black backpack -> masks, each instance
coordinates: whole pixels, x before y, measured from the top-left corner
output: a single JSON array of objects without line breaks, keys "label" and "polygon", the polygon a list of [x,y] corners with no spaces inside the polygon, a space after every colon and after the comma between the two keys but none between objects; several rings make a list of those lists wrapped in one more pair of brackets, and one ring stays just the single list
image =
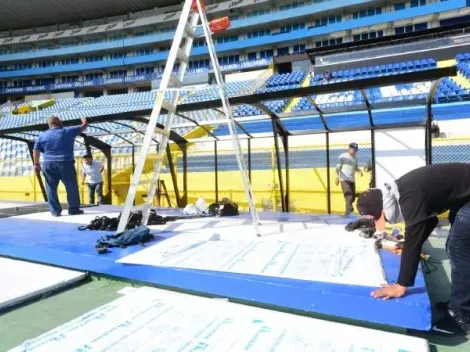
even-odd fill
[{"label": "black backpack", "polygon": [[235,216],[239,215],[238,209],[238,205],[234,203],[214,203],[209,206],[209,213],[214,216]]},{"label": "black backpack", "polygon": [[224,203],[226,204],[222,204],[220,210],[220,216],[235,216],[239,215],[238,209],[238,205],[233,203]]}]

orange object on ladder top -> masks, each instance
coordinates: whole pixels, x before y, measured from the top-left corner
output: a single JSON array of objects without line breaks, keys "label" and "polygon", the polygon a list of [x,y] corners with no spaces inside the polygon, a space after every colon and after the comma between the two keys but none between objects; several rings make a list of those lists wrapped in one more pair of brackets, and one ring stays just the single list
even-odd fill
[{"label": "orange object on ladder top", "polygon": [[229,28],[231,24],[228,16],[220,18],[212,20],[209,24],[212,31],[214,33],[220,32],[225,30]]},{"label": "orange object on ladder top", "polygon": [[[197,0],[193,0],[192,3],[192,8],[194,11],[198,11],[198,4]],[[205,5],[203,0],[199,0],[199,2],[201,6],[202,10],[206,11],[205,10]]]}]

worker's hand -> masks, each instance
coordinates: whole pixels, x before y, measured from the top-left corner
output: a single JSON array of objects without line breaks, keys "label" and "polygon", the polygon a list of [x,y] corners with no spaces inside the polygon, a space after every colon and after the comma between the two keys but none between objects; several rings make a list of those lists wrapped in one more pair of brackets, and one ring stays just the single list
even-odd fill
[{"label": "worker's hand", "polygon": [[383,300],[387,300],[391,298],[398,298],[402,297],[406,294],[407,290],[407,288],[403,286],[396,284],[391,284],[393,285],[384,284],[386,285],[382,285],[382,288],[378,290],[372,292],[371,295],[375,298],[382,298]]},{"label": "worker's hand", "polygon": [[335,185],[338,186],[339,184],[339,178],[336,178],[335,181]]},{"label": "worker's hand", "polygon": [[34,166],[34,170],[36,174],[39,174],[41,171],[41,166],[39,164],[35,164]]},{"label": "worker's hand", "polygon": [[80,119],[82,123],[82,124],[86,124],[87,122],[87,118],[85,117],[81,117]]}]

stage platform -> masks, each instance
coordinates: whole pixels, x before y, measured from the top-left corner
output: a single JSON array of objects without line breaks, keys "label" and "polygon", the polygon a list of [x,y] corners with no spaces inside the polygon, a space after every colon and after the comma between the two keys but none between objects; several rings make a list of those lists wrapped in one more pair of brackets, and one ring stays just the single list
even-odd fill
[{"label": "stage platform", "polygon": [[56,291],[70,286],[86,278],[86,274],[81,272],[22,261],[5,258],[0,258],[0,281],[1,285],[0,296],[0,312],[41,296],[50,294]]},{"label": "stage platform", "polygon": [[[77,226],[88,223],[97,215],[117,216],[121,208],[109,206],[86,208],[84,215],[54,218],[48,213],[33,213],[0,218],[0,256],[20,259],[139,282],[164,288],[214,297],[225,297],[233,301],[273,308],[325,315],[419,330],[428,330],[431,325],[431,308],[422,272],[418,273],[416,285],[405,298],[386,301],[374,299],[369,295],[373,287],[367,284],[348,284],[344,282],[327,282],[235,272],[194,269],[179,267],[127,264],[116,261],[130,261],[137,252],[142,253],[178,237],[212,233],[223,236],[237,227],[247,233],[240,233],[241,238],[249,233],[249,216],[245,214],[236,217],[181,220],[162,226],[151,226],[152,232],[158,236],[156,241],[145,246],[135,246],[124,249],[113,249],[105,255],[97,254],[94,248],[96,240],[106,233],[102,231],[79,231]],[[353,219],[339,216],[267,213],[260,213],[261,219],[268,231],[273,233],[277,231],[290,232],[310,230],[322,235],[323,241],[328,241],[328,236],[335,237],[334,231]],[[385,276],[388,282],[395,280],[398,274],[400,258],[390,253],[380,251]],[[158,213],[162,215],[179,214],[179,210],[159,209]],[[371,262],[371,268],[363,267],[365,278],[376,270]],[[348,234],[353,239],[361,240],[356,234]],[[279,235],[274,234],[266,237],[275,238]]]},{"label": "stage platform", "polygon": [[248,351],[254,352],[277,351],[281,352],[308,351],[335,352],[340,351],[429,352],[428,342],[424,339],[320,320],[217,300],[147,287],[143,287],[129,292],[116,300],[85,314],[15,348],[11,352],[32,351],[86,351],[90,350],[111,351]]}]

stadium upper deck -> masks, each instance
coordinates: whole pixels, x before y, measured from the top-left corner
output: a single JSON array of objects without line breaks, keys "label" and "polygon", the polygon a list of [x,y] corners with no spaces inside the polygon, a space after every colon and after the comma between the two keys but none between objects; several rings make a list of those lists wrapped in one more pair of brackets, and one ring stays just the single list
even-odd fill
[{"label": "stadium upper deck", "polygon": [[[309,48],[319,47],[438,27],[463,20],[470,12],[470,0],[418,0],[404,1],[352,0],[348,1],[330,0],[315,0],[279,2],[268,0],[233,0],[226,2],[216,3],[208,6],[208,14],[213,17],[229,15],[233,26],[225,32],[216,36],[216,47],[221,63],[232,68],[267,66],[272,57],[302,52]],[[0,93],[26,93],[46,90],[44,85],[74,83],[80,88],[93,87],[96,80],[107,80],[106,84],[113,84],[113,79],[121,83],[124,76],[128,82],[156,80],[163,67],[171,42],[178,15],[174,7],[114,17],[110,20],[83,22],[82,26],[66,25],[2,32],[0,42]],[[205,70],[210,66],[203,39],[195,42],[192,54],[196,59],[189,64],[192,70]]]}]

